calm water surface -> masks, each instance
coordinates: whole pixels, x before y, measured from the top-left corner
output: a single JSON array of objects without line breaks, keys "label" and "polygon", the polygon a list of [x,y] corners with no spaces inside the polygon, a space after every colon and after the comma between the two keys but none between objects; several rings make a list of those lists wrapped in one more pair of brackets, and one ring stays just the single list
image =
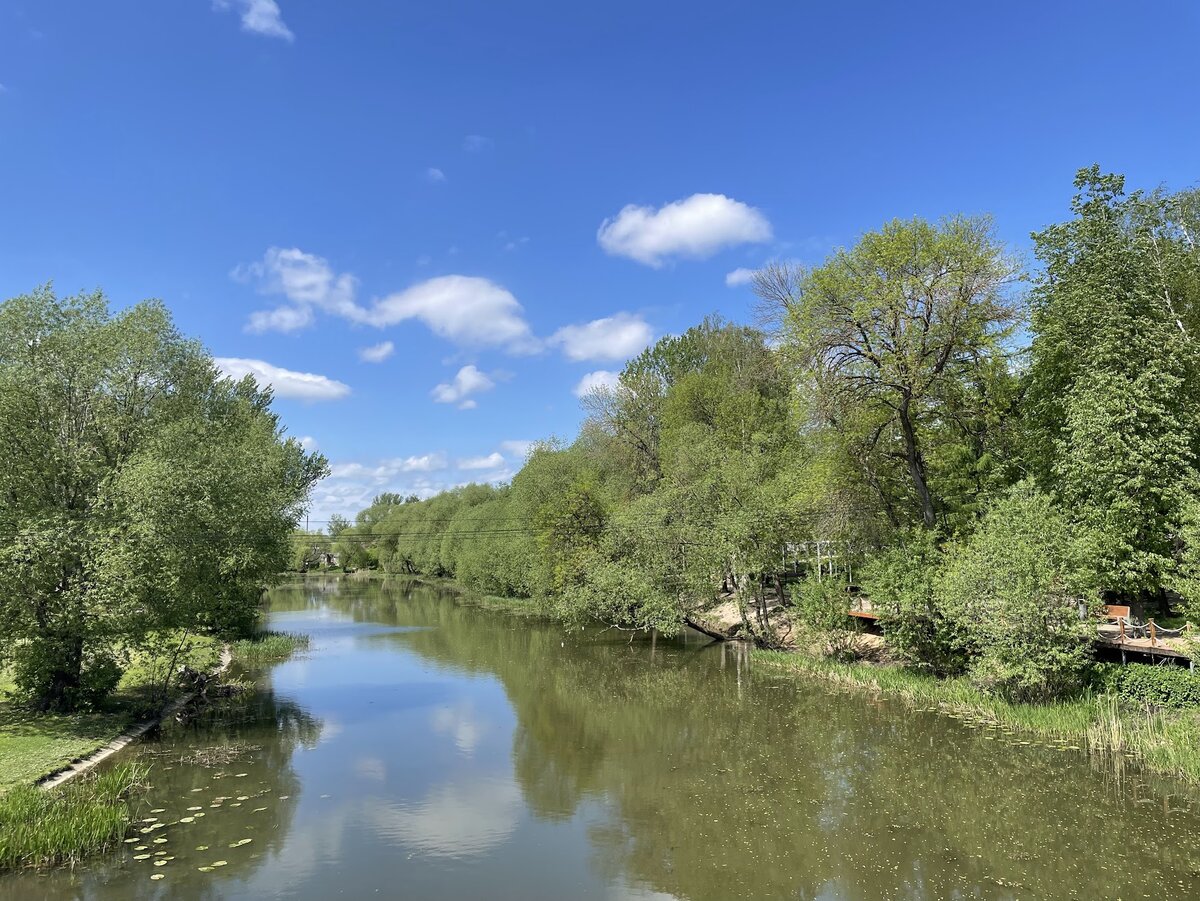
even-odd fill
[{"label": "calm water surface", "polygon": [[317,578],[272,593],[272,627],[311,633],[312,651],[272,670],[234,707],[142,746],[134,753],[154,766],[136,842],[78,869],[0,879],[0,899],[404,898],[409,899],[649,899],[1200,898],[1200,797],[1178,786],[1092,762],[1081,752],[1016,743],[1017,738],[904,706],[788,682],[748,665],[737,649],[690,640],[629,643],[624,635],[566,635],[555,625],[474,608],[441,589],[416,583]]}]

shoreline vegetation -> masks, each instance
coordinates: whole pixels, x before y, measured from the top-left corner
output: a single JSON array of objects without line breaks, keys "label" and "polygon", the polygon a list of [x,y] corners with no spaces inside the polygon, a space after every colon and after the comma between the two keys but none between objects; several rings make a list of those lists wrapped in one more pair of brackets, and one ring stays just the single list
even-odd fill
[{"label": "shoreline vegetation", "polygon": [[[673,635],[689,625],[715,637],[745,637],[762,649],[818,653],[810,671],[993,717],[1071,742],[1142,759],[1150,768],[1196,780],[1200,678],[1182,667],[1097,662],[1098,627],[1151,642],[1167,637],[1175,662],[1193,656],[1192,628],[1200,624],[1200,197],[1200,189],[1127,190],[1124,177],[1094,165],[1078,170],[1065,217],[1032,234],[1032,265],[1023,264],[987,216],[893,219],[813,265],[768,261],[750,277],[760,304],[757,328],[710,317],[645,349],[583,398],[584,419],[574,439],[535,442],[510,482],[468,484],[426,497],[387,491],[350,520],[333,516],[324,532],[293,535],[293,568],[320,565],[457,579],[479,595],[528,598],[573,628],[592,622],[625,632]],[[876,619],[886,640],[868,639],[853,612]],[[855,669],[882,654],[895,666]]]},{"label": "shoreline vegetation", "polygon": [[752,655],[753,660],[789,677],[818,680],[841,689],[895,698],[914,708],[932,710],[979,725],[993,725],[1070,749],[1086,750],[1138,762],[1150,772],[1200,785],[1200,714],[1192,710],[1179,711],[1135,705],[1110,694],[1088,693],[1073,699],[1041,704],[1013,703],[979,690],[965,678],[939,679],[896,666],[856,662],[841,662],[802,651],[775,651],[756,648]]},{"label": "shoreline vegetation", "polygon": [[[70,765],[92,757],[140,721],[156,720],[194,690],[190,686],[176,684],[161,692],[160,668],[142,660],[127,669],[121,686],[109,701],[106,709],[89,714],[60,715],[36,714],[5,699],[0,683],[0,813],[0,874],[6,870],[72,865],[88,855],[116,847],[133,822],[137,796],[147,783],[149,772],[136,764],[119,763],[99,771],[85,771],[59,786],[45,787],[39,783]],[[222,648],[228,648],[228,662],[249,670],[281,662],[309,647],[308,635],[264,630],[229,644],[205,637],[193,638],[190,646],[176,658],[177,665],[218,676]],[[193,703],[210,703],[207,697]]]}]

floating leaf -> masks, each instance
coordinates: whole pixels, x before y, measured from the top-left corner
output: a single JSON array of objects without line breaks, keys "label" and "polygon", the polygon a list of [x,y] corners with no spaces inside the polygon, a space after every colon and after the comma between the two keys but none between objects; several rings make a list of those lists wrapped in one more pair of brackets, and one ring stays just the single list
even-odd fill
[{"label": "floating leaf", "polygon": [[154,861],[154,866],[159,867],[167,865],[167,861],[162,859]]},{"label": "floating leaf", "polygon": [[169,840],[163,837],[160,837],[153,840],[155,844],[160,844],[165,843]]},{"label": "floating leaf", "polygon": [[191,823],[195,821],[195,817],[191,816],[187,816],[189,817],[184,817],[179,820],[179,822],[184,824]]},{"label": "floating leaf", "polygon": [[152,856],[146,852],[142,854],[134,855],[133,860],[143,860],[148,859]]},{"label": "floating leaf", "polygon": [[205,851],[209,849],[209,846],[205,845],[200,845],[202,846],[197,846],[195,850],[198,851]]},{"label": "floating leaf", "polygon": [[196,869],[201,872],[212,872],[215,868],[211,866],[201,866]]},{"label": "floating leaf", "polygon": [[149,812],[156,814],[161,813],[165,811],[165,808],[155,808],[157,809],[153,809]]},{"label": "floating leaf", "polygon": [[160,880],[165,878],[165,874],[159,873],[150,875],[150,880]]},{"label": "floating leaf", "polygon": [[217,867],[221,867],[226,866],[228,862],[224,860],[220,860],[214,862],[211,866]]},{"label": "floating leaf", "polygon": [[188,811],[198,811],[202,809],[202,807],[200,806],[189,806],[191,807],[187,807]]}]

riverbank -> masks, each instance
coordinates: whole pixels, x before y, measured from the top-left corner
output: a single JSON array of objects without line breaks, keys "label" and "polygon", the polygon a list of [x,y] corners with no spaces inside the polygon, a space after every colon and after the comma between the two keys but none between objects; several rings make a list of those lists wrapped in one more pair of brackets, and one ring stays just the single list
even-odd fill
[{"label": "riverbank", "polygon": [[1124,760],[1132,758],[1156,773],[1200,784],[1200,711],[1139,709],[1112,696],[1089,694],[1076,700],[1046,705],[1015,704],[979,691],[964,678],[940,680],[893,665],[882,666],[865,663],[841,663],[807,653],[754,650],[753,661],[797,678],[814,678],[849,690],[891,697],[920,709],[933,709],[976,725],[996,726],[1057,747],[1085,749]]},{"label": "riverbank", "polygon": [[[30,784],[100,750],[139,722],[152,716],[176,696],[171,689],[169,676],[170,656],[135,653],[114,694],[98,711],[64,714],[33,711],[16,703],[12,698],[12,683],[7,673],[0,674],[0,795],[17,786]],[[222,642],[208,636],[192,636],[180,651],[176,665],[185,664],[200,672],[211,672],[220,662]]]},{"label": "riverbank", "polygon": [[[68,714],[33,711],[12,701],[12,684],[6,674],[0,674],[0,796],[19,786],[30,785],[77,762],[85,760],[117,742],[139,724],[155,721],[162,711],[187,693],[174,687],[167,671],[171,660],[136,654],[116,691],[101,710]],[[307,647],[308,637],[268,631],[229,645],[229,659],[223,659],[224,643],[210,636],[192,636],[174,659],[176,667],[185,665],[198,672],[212,673],[232,662],[247,669],[280,661]]]}]

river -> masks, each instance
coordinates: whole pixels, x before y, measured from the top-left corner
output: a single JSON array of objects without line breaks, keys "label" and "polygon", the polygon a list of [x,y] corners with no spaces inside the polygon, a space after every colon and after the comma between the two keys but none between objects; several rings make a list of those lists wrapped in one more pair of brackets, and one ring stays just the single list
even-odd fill
[{"label": "river", "polygon": [[416,582],[328,578],[283,586],[271,592],[271,627],[311,634],[311,651],[266,671],[238,702],[131,750],[154,769],[132,842],[76,868],[0,878],[2,899],[321,899],[338,898],[473,899],[848,899],[1200,898],[1200,793],[1066,749],[1045,746],[899,703],[787,679],[751,663],[742,649],[690,638],[651,642],[612,632],[565,632],[555,624],[480,608],[447,589]]}]

